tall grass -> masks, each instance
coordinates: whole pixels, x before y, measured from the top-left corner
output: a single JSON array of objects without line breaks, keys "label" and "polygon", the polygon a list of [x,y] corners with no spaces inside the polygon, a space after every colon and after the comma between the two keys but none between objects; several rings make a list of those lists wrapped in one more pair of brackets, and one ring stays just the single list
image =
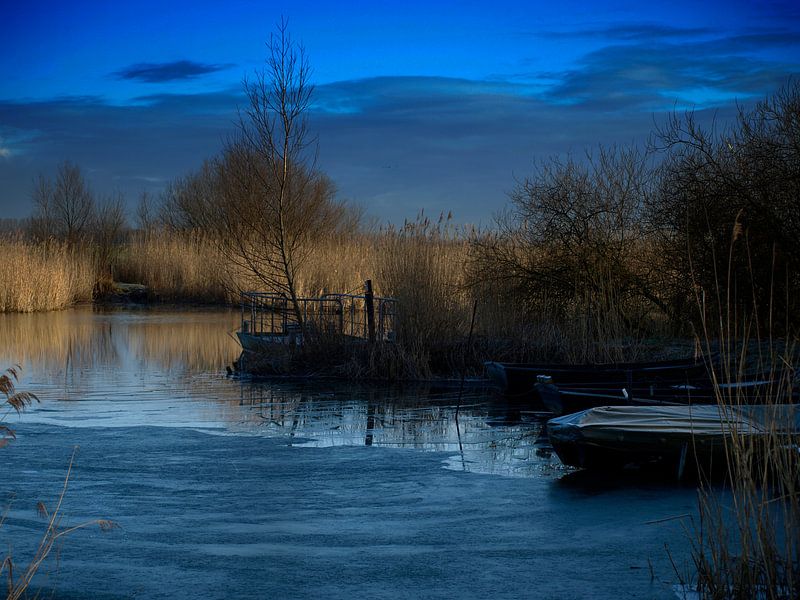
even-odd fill
[{"label": "tall grass", "polygon": [[[729,285],[717,284],[716,297],[709,305],[716,307],[709,312],[702,296],[697,299],[701,309],[701,331],[707,350],[718,347],[721,357],[719,367],[712,370],[717,402],[729,414],[735,414],[754,399],[744,399],[736,390],[720,387],[719,381],[742,381],[750,373],[768,373],[774,383],[756,402],[764,404],[766,410],[759,436],[736,428],[733,422],[724,424],[733,432],[725,438],[726,490],[707,479],[701,480],[699,491],[700,522],[694,534],[692,555],[696,571],[696,590],[703,599],[758,598],[781,600],[800,598],[800,434],[798,430],[800,405],[796,405],[798,351],[796,338],[772,338],[772,322],[767,330],[760,329],[759,320],[753,314],[741,314]],[[741,239],[740,228],[735,225],[728,253],[731,266],[737,252],[749,252],[747,241]],[[768,306],[769,315],[779,313],[775,306]]]},{"label": "tall grass", "polygon": [[[772,600],[787,600],[800,597],[800,433],[797,429],[799,405],[792,405],[794,388],[793,373],[780,367],[781,376],[759,401],[766,405],[766,416],[761,424],[763,435],[753,435],[736,427],[733,418],[726,424],[732,433],[725,438],[726,484],[724,489],[710,480],[702,480],[698,489],[699,523],[692,540],[692,556],[696,572],[696,590],[703,599],[762,598]],[[741,344],[735,358],[730,361],[732,368],[741,373],[751,370],[754,364],[764,367],[763,354],[755,360],[745,348],[752,348],[752,344]],[[717,388],[717,402],[726,408],[726,414],[734,415],[745,403],[736,393]],[[773,353],[772,369],[789,364],[795,356],[794,348],[784,348]]]},{"label": "tall grass", "polygon": [[[403,365],[391,371],[408,378],[426,378],[436,374],[461,372],[465,365],[474,374],[480,374],[484,360],[543,360],[584,362],[634,359],[649,349],[643,344],[646,335],[634,331],[630,323],[642,323],[641,307],[615,290],[612,279],[596,273],[590,291],[576,280],[571,298],[549,297],[545,289],[526,296],[514,282],[482,279],[474,273],[476,232],[453,226],[446,217],[434,222],[422,217],[401,227],[337,235],[317,240],[296,282],[299,296],[313,297],[328,292],[362,293],[365,279],[372,279],[377,294],[399,300],[398,343],[393,349],[383,349],[393,363]],[[113,290],[113,282],[95,282],[110,273],[116,281],[146,285],[152,299],[180,303],[237,304],[239,290],[259,289],[253,279],[226,260],[212,240],[199,233],[156,230],[132,235],[112,253],[114,264],[98,266],[89,247],[80,251],[66,246],[6,242],[8,255],[21,255],[0,268],[0,279],[10,282],[3,293],[24,289],[27,302],[4,302],[1,311],[56,309],[91,298],[91,288]],[[478,300],[475,330],[469,349],[466,345],[474,301]],[[82,281],[81,291],[58,291],[70,289],[63,282]],[[38,262],[19,271],[10,269],[9,264]]]},{"label": "tall grass", "polygon": [[14,239],[1,239],[0,249],[3,259],[0,263],[0,312],[30,312],[62,309],[77,302],[91,300],[97,272],[96,265],[91,253],[82,248],[56,243],[36,244]]},{"label": "tall grass", "polygon": [[209,240],[200,235],[154,231],[133,237],[122,249],[113,267],[115,280],[146,285],[154,297],[170,301],[188,301],[210,303],[222,303],[233,301],[236,295],[223,259]]}]

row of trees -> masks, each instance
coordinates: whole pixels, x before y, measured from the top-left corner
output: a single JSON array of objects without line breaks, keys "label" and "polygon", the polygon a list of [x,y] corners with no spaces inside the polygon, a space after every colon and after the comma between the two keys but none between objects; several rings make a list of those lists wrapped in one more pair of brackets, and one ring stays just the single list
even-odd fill
[{"label": "row of trees", "polygon": [[73,247],[80,246],[91,248],[100,278],[110,279],[113,256],[125,233],[126,221],[122,197],[99,199],[87,183],[79,166],[67,161],[60,165],[53,180],[41,174],[35,182],[32,195],[33,213],[28,223],[29,234],[37,242],[57,241]]},{"label": "row of trees", "polygon": [[67,161],[60,165],[53,180],[41,174],[35,182],[32,194],[33,212],[29,226],[32,236],[37,240],[57,239],[68,243],[75,244],[86,241],[115,241],[125,225],[125,215],[121,197],[99,200],[87,183],[78,165]]}]

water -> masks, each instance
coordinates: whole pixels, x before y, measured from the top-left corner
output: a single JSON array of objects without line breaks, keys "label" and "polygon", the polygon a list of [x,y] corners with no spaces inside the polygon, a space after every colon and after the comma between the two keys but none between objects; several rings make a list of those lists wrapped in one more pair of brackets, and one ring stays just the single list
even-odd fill
[{"label": "water", "polygon": [[663,520],[697,512],[694,489],[632,477],[609,480],[564,468],[539,436],[541,423],[533,413],[505,406],[486,389],[468,388],[456,421],[457,389],[430,386],[382,387],[326,382],[250,382],[227,378],[224,369],[239,353],[232,335],[238,323],[237,311],[144,309],[99,311],[83,308],[56,313],[0,316],[0,365],[23,364],[22,388],[38,394],[43,401],[21,417],[7,416],[19,439],[0,452],[0,500],[11,507],[0,531],[0,548],[11,548],[19,565],[30,556],[45,525],[34,513],[37,500],[55,504],[74,446],[79,446],[64,506],[65,525],[99,517],[113,519],[120,528],[108,533],[86,528],[64,539],[59,562],[49,561],[35,582],[42,593],[55,598],[387,598],[671,598],[677,579],[664,545],[682,570],[688,559],[687,518]]}]

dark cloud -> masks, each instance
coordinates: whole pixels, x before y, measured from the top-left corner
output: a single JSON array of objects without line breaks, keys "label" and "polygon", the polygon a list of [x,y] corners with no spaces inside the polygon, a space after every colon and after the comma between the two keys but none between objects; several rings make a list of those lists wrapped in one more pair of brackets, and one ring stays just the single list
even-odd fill
[{"label": "dark cloud", "polygon": [[705,107],[716,106],[763,95],[800,70],[800,59],[788,63],[762,57],[771,49],[784,49],[788,46],[800,46],[800,33],[785,31],[773,31],[742,34],[708,40],[685,41],[681,43],[651,42],[608,45],[585,55],[574,68],[563,72],[539,74],[539,76],[556,82],[545,96],[552,102],[584,105],[594,110],[610,111],[643,110],[663,110],[675,105]]},{"label": "dark cloud", "polygon": [[[599,142],[631,142],[645,137],[652,123],[649,113],[598,120],[593,115],[537,98],[523,85],[425,77],[391,78],[386,77],[318,86],[316,107],[311,116],[311,129],[319,138],[318,165],[335,180],[342,196],[363,203],[373,215],[398,222],[424,208],[428,214],[451,211],[462,221],[485,222],[504,205],[516,179],[527,175],[535,158],[570,152],[577,154]],[[236,107],[243,101],[238,91],[198,95],[156,95],[139,98],[134,106],[113,106],[96,97],[64,98],[38,103],[0,103],[0,136],[12,154],[0,162],[0,206],[12,209],[9,217],[28,214],[31,182],[37,172],[52,172],[60,161],[69,159],[81,165],[100,194],[120,189],[133,205],[142,189],[157,193],[171,179],[198,167],[204,159],[215,154],[235,129]]]},{"label": "dark cloud", "polygon": [[198,167],[204,159],[217,153],[234,128],[238,94],[224,93],[154,97],[135,105],[123,106],[112,105],[97,97],[59,98],[43,102],[0,102],[0,138],[10,155],[0,161],[0,208],[7,216],[22,217],[29,213],[31,181],[39,173],[52,173],[61,161],[68,159],[80,165],[97,192],[105,195],[121,190],[132,207],[143,190],[157,194],[168,181]]},{"label": "dark cloud", "polygon": [[[602,115],[581,106],[553,103],[532,93],[528,86],[423,77],[367,79],[320,86],[317,94],[323,106],[337,106],[340,110],[318,111],[311,121],[320,138],[320,163],[333,177],[345,195],[363,202],[371,212],[398,221],[415,215],[423,206],[429,214],[451,211],[461,220],[484,223],[507,202],[507,193],[532,170],[535,160],[568,153],[579,157],[599,144],[644,144],[653,127],[653,114],[641,111]],[[720,114],[722,120],[731,114]]]},{"label": "dark cloud", "polygon": [[139,63],[131,65],[113,73],[114,76],[120,79],[134,80],[149,83],[162,83],[189,79],[215,72],[228,68],[231,65],[216,65],[200,63],[186,60],[182,60],[164,63]]}]

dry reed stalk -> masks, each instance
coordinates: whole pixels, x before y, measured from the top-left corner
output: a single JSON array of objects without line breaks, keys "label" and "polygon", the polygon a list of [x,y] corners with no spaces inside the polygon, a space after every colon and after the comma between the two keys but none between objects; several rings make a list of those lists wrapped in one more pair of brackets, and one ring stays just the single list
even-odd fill
[{"label": "dry reed stalk", "polygon": [[[693,541],[692,553],[697,574],[697,589],[703,598],[760,598],[780,600],[800,597],[800,452],[800,434],[796,431],[786,432],[787,424],[781,420],[796,420],[796,415],[775,410],[764,425],[765,434],[756,436],[737,430],[733,420],[726,424],[734,431],[726,440],[727,478],[731,489],[724,493],[707,481],[702,481],[699,491],[700,522]],[[791,402],[793,390],[790,376],[785,376],[760,400],[769,407]],[[734,410],[744,402],[738,395],[718,390],[718,401],[721,407]]]},{"label": "dry reed stalk", "polygon": [[11,555],[7,555],[0,564],[0,577],[6,570],[7,584],[7,600],[18,600],[25,597],[32,581],[58,541],[80,529],[96,525],[102,532],[107,532],[118,527],[116,522],[105,519],[93,519],[74,525],[62,526],[63,515],[62,506],[67,490],[77,448],[72,453],[62,488],[53,511],[49,511],[44,503],[40,501],[37,505],[37,512],[48,520],[46,529],[40,540],[33,557],[24,569],[19,577],[15,577],[14,572],[15,564]]},{"label": "dry reed stalk", "polygon": [[[38,402],[36,395],[29,392],[18,392],[16,389],[16,384],[20,367],[16,366],[7,369],[4,373],[0,374],[0,392],[5,398],[4,403],[18,414],[33,403],[34,401]],[[11,440],[15,439],[15,434],[12,429],[2,424],[4,420],[5,415],[0,415],[0,448],[8,444]]]},{"label": "dry reed stalk", "polygon": [[[11,554],[4,556],[0,562],[0,577],[5,577],[7,584],[7,600],[18,600],[25,596],[32,580],[51,552],[56,542],[79,529],[96,525],[103,531],[109,531],[119,526],[115,522],[104,519],[95,519],[62,528],[62,505],[67,490],[77,447],[71,456],[63,486],[54,510],[50,513],[45,504],[39,501],[36,512],[48,519],[47,527],[40,540],[34,555],[19,577],[14,576],[15,563]],[[15,385],[18,380],[19,367],[12,367],[0,376],[0,391],[5,397],[5,403],[18,413],[39,400],[34,394],[27,392],[18,392]],[[14,431],[6,426],[0,425],[0,448],[16,437]],[[0,527],[5,519],[5,513],[0,519]],[[0,424],[5,419],[0,415]]]},{"label": "dry reed stalk", "polygon": [[[737,430],[734,419],[724,425],[733,431],[725,440],[728,492],[724,494],[708,480],[702,480],[699,490],[700,522],[692,542],[692,555],[696,569],[697,589],[702,598],[722,599],[737,598],[762,598],[770,600],[787,600],[800,597],[800,433],[796,428],[799,405],[795,404],[797,341],[772,339],[771,332],[759,331],[757,318],[741,316],[728,286],[724,291],[717,285],[715,303],[718,313],[708,317],[702,294],[697,300],[701,310],[701,326],[707,353],[715,345],[720,349],[721,365],[711,371],[718,405],[732,414],[746,402],[765,404],[769,416],[760,436]],[[739,390],[720,387],[722,381],[742,381],[752,372],[770,374],[774,382],[761,397],[744,399]],[[740,237],[738,222],[734,228],[729,251],[729,265],[733,263],[735,246]],[[788,414],[780,406],[789,404]]]}]

